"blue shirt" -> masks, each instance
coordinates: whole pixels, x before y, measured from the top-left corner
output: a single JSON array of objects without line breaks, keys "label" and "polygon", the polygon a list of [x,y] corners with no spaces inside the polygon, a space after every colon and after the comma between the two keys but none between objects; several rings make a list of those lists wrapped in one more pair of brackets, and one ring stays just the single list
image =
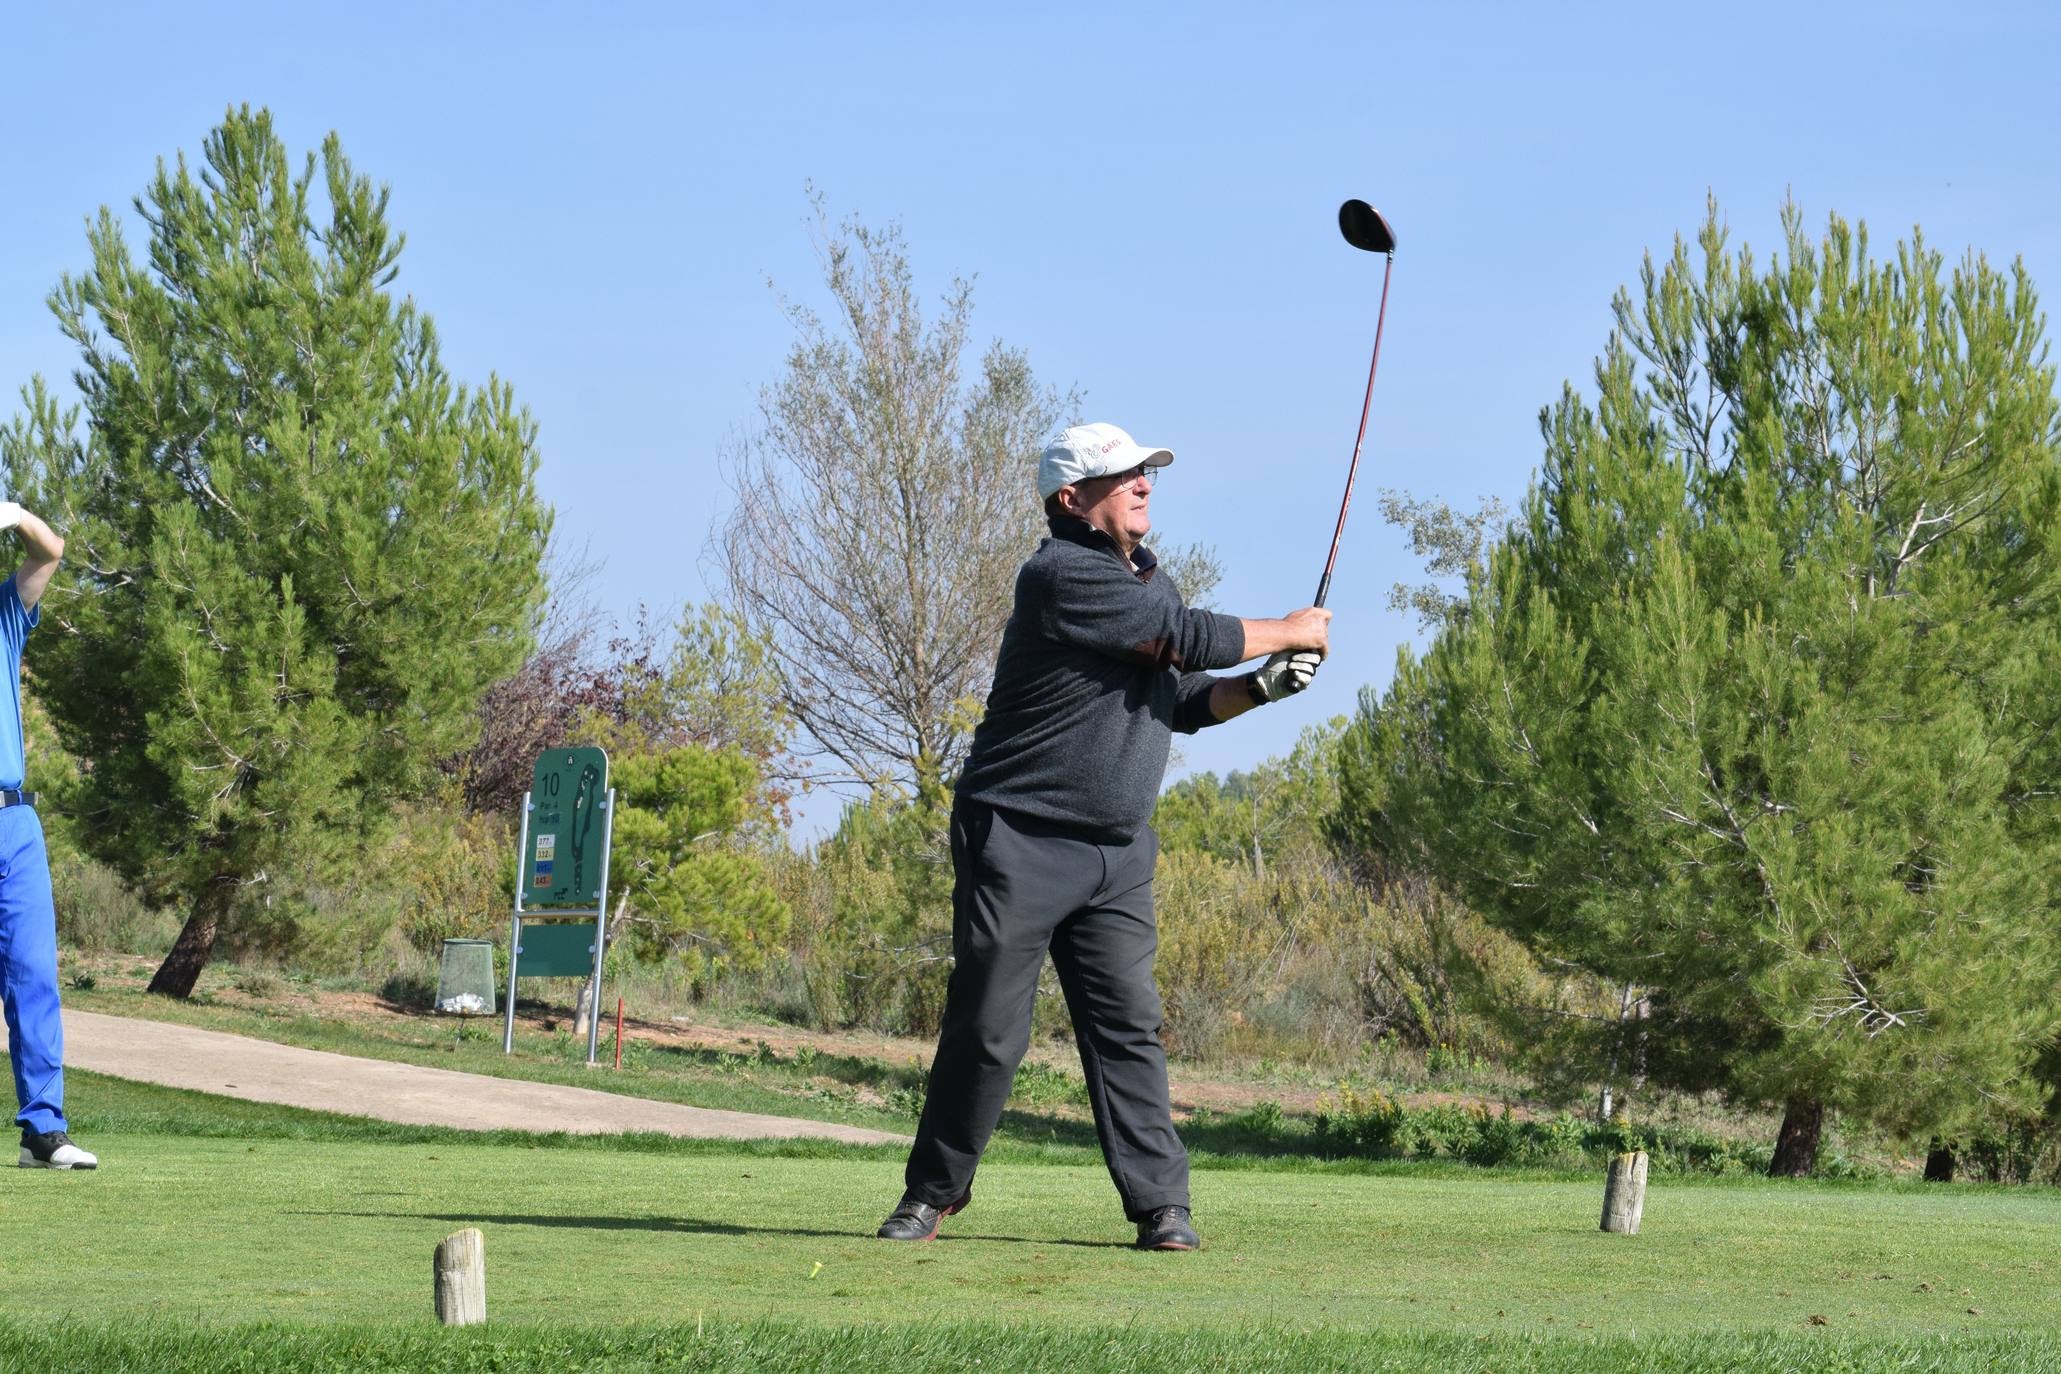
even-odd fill
[{"label": "blue shirt", "polygon": [[7,689],[0,693],[0,790],[18,790],[24,784],[25,752],[20,693],[22,651],[27,635],[39,622],[40,608],[28,609],[23,606],[14,576],[10,575],[0,586],[0,657],[0,673],[4,673]]}]

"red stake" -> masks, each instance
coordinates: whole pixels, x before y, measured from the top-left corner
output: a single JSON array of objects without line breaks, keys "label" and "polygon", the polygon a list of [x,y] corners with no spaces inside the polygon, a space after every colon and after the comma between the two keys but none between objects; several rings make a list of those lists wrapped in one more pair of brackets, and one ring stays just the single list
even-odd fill
[{"label": "red stake", "polygon": [[615,1069],[619,1071],[621,1066],[623,1027],[623,998],[619,996],[618,1003],[617,1034],[615,1048]]}]

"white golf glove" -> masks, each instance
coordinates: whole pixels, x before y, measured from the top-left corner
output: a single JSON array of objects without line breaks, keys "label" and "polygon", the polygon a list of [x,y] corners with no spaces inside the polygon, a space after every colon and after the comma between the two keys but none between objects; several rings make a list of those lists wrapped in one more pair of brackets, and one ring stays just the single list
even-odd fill
[{"label": "white golf glove", "polygon": [[0,532],[16,527],[26,512],[20,504],[10,501],[0,501]]},{"label": "white golf glove", "polygon": [[1321,661],[1321,656],[1313,651],[1284,651],[1273,653],[1253,675],[1251,693],[1258,703],[1267,704],[1298,693],[1308,687]]}]

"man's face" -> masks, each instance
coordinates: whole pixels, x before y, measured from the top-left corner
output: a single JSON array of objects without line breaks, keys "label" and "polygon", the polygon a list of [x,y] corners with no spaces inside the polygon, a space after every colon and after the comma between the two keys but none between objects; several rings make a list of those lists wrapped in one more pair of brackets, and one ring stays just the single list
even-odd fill
[{"label": "man's face", "polygon": [[1139,544],[1150,530],[1149,500],[1156,470],[1142,465],[1127,472],[1083,481],[1072,486],[1074,513],[1091,525],[1110,535],[1127,551]]}]

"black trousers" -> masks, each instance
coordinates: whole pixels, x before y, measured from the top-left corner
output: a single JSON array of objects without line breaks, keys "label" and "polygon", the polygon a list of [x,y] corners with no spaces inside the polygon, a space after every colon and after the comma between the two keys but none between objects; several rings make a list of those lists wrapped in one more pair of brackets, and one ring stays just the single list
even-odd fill
[{"label": "black trousers", "polygon": [[1029,1045],[1034,990],[1048,949],[1067,999],[1100,1143],[1127,1216],[1138,1221],[1158,1207],[1189,1204],[1187,1156],[1172,1124],[1165,1055],[1160,1039],[1162,1008],[1152,971],[1157,944],[1151,885],[1159,841],[1148,827],[1129,843],[1101,844],[1032,817],[961,799],[954,807],[950,835],[955,870],[953,942],[955,961],[926,1103],[906,1172],[907,1197],[943,1208],[965,1194],[1010,1093],[1016,1070]]}]

